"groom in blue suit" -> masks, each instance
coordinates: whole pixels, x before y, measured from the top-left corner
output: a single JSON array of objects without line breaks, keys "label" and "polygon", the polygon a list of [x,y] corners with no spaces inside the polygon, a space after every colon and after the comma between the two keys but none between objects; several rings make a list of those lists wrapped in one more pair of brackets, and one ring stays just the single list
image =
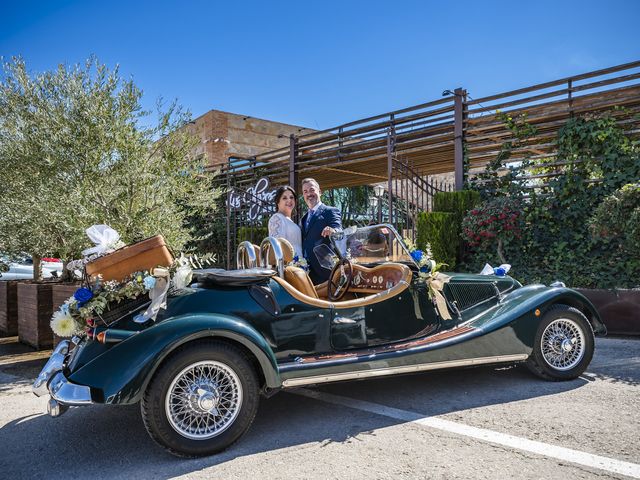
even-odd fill
[{"label": "groom in blue suit", "polygon": [[305,178],[302,182],[302,192],[304,200],[308,207],[308,211],[301,220],[302,240],[303,255],[308,261],[310,268],[309,274],[313,283],[316,285],[325,281],[329,278],[330,271],[321,267],[314,253],[313,249],[317,246],[323,244],[330,245],[329,236],[337,230],[342,230],[340,209],[324,205],[320,200],[321,194],[320,188],[318,182],[312,178]]}]

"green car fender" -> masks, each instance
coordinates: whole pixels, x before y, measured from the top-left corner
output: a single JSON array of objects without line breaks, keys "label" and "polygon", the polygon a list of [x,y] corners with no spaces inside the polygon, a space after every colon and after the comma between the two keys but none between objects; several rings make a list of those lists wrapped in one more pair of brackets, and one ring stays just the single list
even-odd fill
[{"label": "green car fender", "polygon": [[263,336],[254,329],[250,324],[239,318],[227,315],[207,313],[196,313],[177,316],[162,321],[142,331],[115,345],[70,375],[69,380],[78,384],[91,386],[95,402],[114,404],[131,404],[140,400],[153,375],[162,362],[177,348],[191,341],[206,338],[222,338],[241,345],[255,357],[264,377],[266,387],[272,389],[281,387],[275,355]]},{"label": "green car fender", "polygon": [[606,335],[607,330],[597,310],[590,300],[580,293],[569,288],[563,287],[552,287],[551,292],[551,299],[545,303],[545,307],[557,304],[564,304],[575,308],[581,311],[587,318],[591,324],[595,334],[602,335]]},{"label": "green car fender", "polygon": [[[540,311],[538,315],[543,315],[552,306],[560,304],[573,307],[581,311],[590,322],[595,334],[602,335],[606,334],[606,327],[602,322],[599,314],[591,302],[579,292],[565,287],[547,287],[543,285],[530,285],[518,289],[505,296],[497,307],[488,311],[474,319],[471,324],[486,331],[493,330],[519,318],[534,318],[536,309]],[[532,328],[538,323],[528,323]]]}]

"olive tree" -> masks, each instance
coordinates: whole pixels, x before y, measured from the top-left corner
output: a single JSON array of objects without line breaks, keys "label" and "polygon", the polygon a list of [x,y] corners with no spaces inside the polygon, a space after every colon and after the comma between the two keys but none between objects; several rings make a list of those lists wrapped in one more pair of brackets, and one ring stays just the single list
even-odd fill
[{"label": "olive tree", "polygon": [[143,111],[141,104],[142,91],[130,80],[122,80],[117,67],[111,70],[93,58],[82,65],[60,66],[54,71],[31,74],[22,59],[15,58],[4,63],[0,88],[0,250],[30,253],[34,258],[34,272],[39,273],[39,259],[46,254],[70,260],[78,257],[88,245],[84,230],[91,225],[105,223],[117,230],[126,244],[151,235],[162,234],[173,249],[180,250],[191,236],[185,221],[187,216],[209,209],[217,193],[213,188],[211,175],[205,174],[205,157],[192,155],[197,141],[184,127],[190,116],[174,103],[164,107],[159,103],[157,119],[151,121],[149,112]]}]

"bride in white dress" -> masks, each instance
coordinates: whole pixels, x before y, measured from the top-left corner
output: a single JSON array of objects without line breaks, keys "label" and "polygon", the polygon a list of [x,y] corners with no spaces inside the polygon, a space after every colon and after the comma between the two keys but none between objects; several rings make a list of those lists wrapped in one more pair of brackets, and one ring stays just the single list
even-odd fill
[{"label": "bride in white dress", "polygon": [[302,259],[302,237],[300,228],[291,218],[292,212],[296,205],[296,194],[292,187],[288,186],[283,186],[276,191],[275,200],[277,211],[269,220],[268,225],[269,236],[287,239],[293,247],[296,255]]}]

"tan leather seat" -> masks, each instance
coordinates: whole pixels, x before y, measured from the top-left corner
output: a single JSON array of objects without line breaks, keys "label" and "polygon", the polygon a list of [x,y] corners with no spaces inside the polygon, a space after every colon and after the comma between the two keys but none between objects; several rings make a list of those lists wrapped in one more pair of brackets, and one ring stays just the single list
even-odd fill
[{"label": "tan leather seat", "polygon": [[283,254],[283,258],[285,265],[293,261],[295,254],[294,248],[290,242],[284,238],[277,238],[279,243]]},{"label": "tan leather seat", "polygon": [[[372,293],[362,298],[347,300],[336,302],[330,302],[319,297],[315,288],[313,289],[314,295],[307,293],[303,293],[302,287],[294,287],[289,281],[275,276],[271,278],[284,288],[291,296],[304,303],[324,308],[332,308],[339,309],[354,308],[379,303],[399,294],[409,287],[412,277],[411,269],[407,266],[402,264],[385,264],[384,267],[388,269],[389,267],[399,272],[399,279],[396,284],[390,288]],[[326,283],[318,285],[318,289],[326,289]],[[305,271],[299,268],[306,279],[308,279]],[[296,272],[296,277],[300,278],[302,275]],[[300,283],[307,283],[303,278]],[[308,289],[304,292],[311,292]],[[289,267],[285,271],[286,277],[286,271]]]},{"label": "tan leather seat", "polygon": [[[283,260],[285,265],[284,276],[284,280],[296,290],[305,295],[316,299],[320,298],[307,272],[302,268],[288,264],[292,262],[295,255],[294,249],[290,242],[284,238],[277,238],[281,248],[283,256]],[[275,265],[275,255],[270,247],[268,253],[269,265]]]},{"label": "tan leather seat", "polygon": [[[294,249],[290,242],[284,238],[276,238],[279,244],[282,251],[284,264],[287,265],[288,263],[292,262],[295,254]],[[268,265],[272,266],[276,266],[276,261],[275,256],[272,249],[270,247],[268,250]],[[259,252],[259,246],[255,249]]]},{"label": "tan leather seat", "polygon": [[317,299],[319,298],[318,294],[310,278],[305,270],[299,267],[293,266],[286,266],[285,271],[284,280],[298,291],[309,297]]}]

